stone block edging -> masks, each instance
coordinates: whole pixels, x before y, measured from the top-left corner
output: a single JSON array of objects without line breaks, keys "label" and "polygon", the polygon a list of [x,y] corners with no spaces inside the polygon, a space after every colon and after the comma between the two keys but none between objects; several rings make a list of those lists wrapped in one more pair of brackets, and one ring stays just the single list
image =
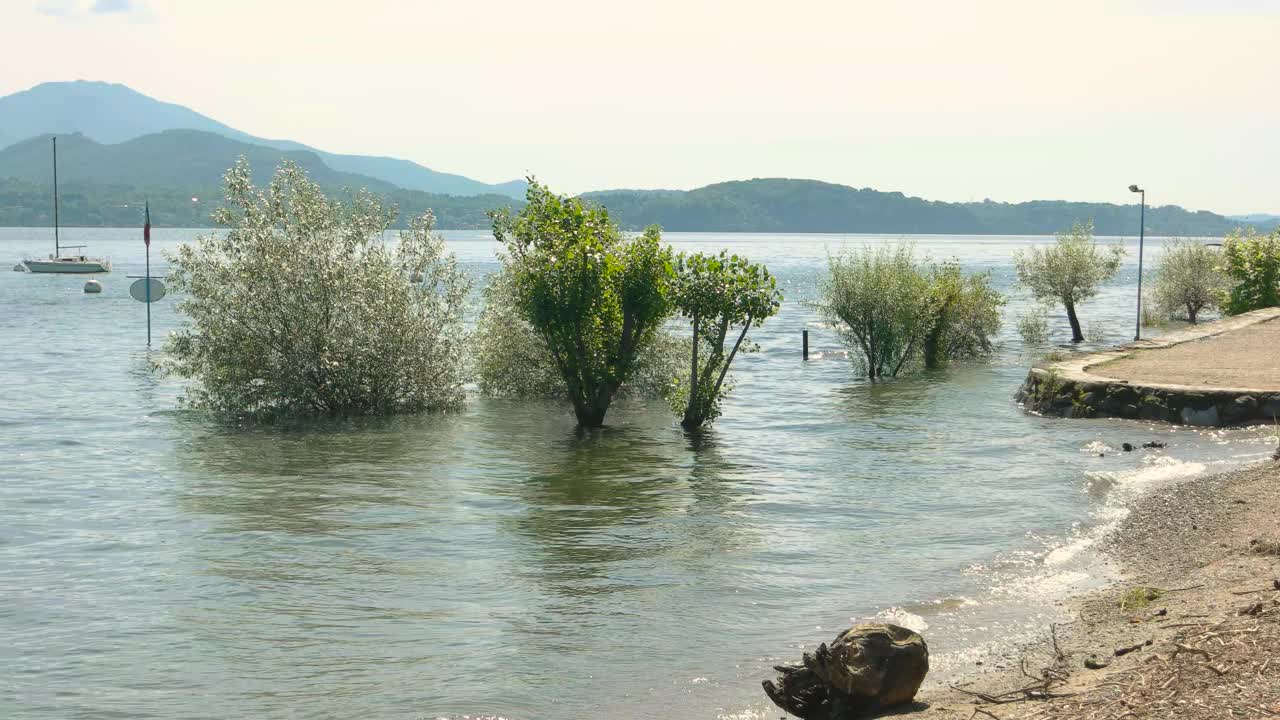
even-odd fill
[{"label": "stone block edging", "polygon": [[1094,375],[1089,369],[1104,363],[1124,358],[1136,351],[1162,348],[1217,335],[1280,318],[1280,308],[1267,308],[1192,327],[1151,340],[1138,341],[1105,351],[1081,354],[1031,370],[1015,398],[1025,409],[1042,414],[1064,417],[1116,417],[1159,421],[1190,425],[1219,426],[1271,421],[1280,415],[1280,392],[1250,388],[1214,387],[1122,380]]}]

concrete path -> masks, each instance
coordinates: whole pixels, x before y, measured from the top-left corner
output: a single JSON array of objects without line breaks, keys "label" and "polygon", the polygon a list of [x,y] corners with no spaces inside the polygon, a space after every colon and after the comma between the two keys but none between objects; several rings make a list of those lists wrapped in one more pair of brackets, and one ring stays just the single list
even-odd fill
[{"label": "concrete path", "polygon": [[1134,383],[1194,386],[1217,389],[1226,388],[1245,388],[1269,391],[1280,391],[1280,319],[1272,318],[1242,328],[1179,343],[1162,348],[1137,351],[1125,358],[1085,367],[1091,375]]},{"label": "concrete path", "polygon": [[1196,326],[1151,340],[1132,343],[1109,351],[1075,355],[1064,360],[1032,369],[1017,396],[1028,410],[1067,417],[1124,417],[1198,425],[1221,425],[1270,421],[1280,414],[1280,308],[1270,308]]}]

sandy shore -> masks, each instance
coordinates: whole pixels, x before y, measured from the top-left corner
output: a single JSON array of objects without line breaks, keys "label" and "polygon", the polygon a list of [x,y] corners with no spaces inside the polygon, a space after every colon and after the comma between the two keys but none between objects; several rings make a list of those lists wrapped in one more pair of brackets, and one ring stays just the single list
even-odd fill
[{"label": "sandy shore", "polygon": [[1146,383],[1202,386],[1206,388],[1255,388],[1268,391],[1280,391],[1280,341],[1280,320],[1271,320],[1226,333],[1162,348],[1135,350],[1125,358],[1089,367],[1088,371],[1100,377]]},{"label": "sandy shore", "polygon": [[[959,690],[943,690],[920,696],[917,706],[894,713],[933,718],[1063,719],[1116,720],[1123,718],[1256,718],[1280,716],[1280,560],[1280,463],[1269,462],[1241,470],[1192,480],[1141,499],[1118,528],[1104,542],[1108,554],[1122,567],[1124,582],[1069,601],[1075,621],[1046,629],[1043,641],[1023,649],[1004,663],[1008,670],[985,674]],[[1116,649],[1135,648],[1117,657]]]}]

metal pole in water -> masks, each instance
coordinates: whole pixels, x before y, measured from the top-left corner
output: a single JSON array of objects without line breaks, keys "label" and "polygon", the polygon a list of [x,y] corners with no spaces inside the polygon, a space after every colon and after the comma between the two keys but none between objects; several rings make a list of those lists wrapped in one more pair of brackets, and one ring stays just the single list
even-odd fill
[{"label": "metal pole in water", "polygon": [[150,310],[151,304],[151,279],[149,267],[149,243],[146,248],[146,268],[145,272],[146,278],[146,303],[147,325],[147,344],[149,348],[151,344],[151,314]]},{"label": "metal pole in water", "polygon": [[809,356],[809,332],[807,328],[802,329],[802,352],[803,360],[808,360]]},{"label": "metal pole in water", "polygon": [[144,238],[146,263],[145,268],[145,298],[147,321],[147,343],[148,349],[151,345],[151,280],[149,264],[150,230],[149,207],[149,199],[145,201],[144,232]]},{"label": "metal pole in water", "polygon": [[1129,187],[1131,192],[1140,193],[1141,204],[1140,217],[1140,231],[1138,277],[1137,306],[1137,314],[1134,341],[1140,340],[1142,319],[1141,305],[1142,301],[1142,287],[1143,253],[1145,226],[1145,189],[1139,188],[1136,184]]}]

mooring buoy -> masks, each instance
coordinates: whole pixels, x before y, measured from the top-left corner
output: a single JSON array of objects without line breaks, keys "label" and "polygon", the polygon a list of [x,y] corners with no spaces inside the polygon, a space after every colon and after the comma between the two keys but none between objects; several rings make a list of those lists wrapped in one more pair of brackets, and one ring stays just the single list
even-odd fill
[{"label": "mooring buoy", "polygon": [[90,279],[85,284],[83,290],[84,293],[93,294],[102,293],[102,285],[97,279]]}]

